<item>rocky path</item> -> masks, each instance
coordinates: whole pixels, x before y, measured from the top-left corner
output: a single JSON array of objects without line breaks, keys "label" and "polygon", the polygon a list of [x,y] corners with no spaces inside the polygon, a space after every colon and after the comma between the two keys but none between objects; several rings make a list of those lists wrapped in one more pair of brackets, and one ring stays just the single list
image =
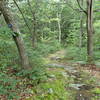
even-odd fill
[{"label": "rocky path", "polygon": [[[92,90],[96,88],[96,89],[99,88],[100,90],[100,79],[99,74],[97,73],[98,75],[96,75],[92,76],[93,72],[94,73],[93,71],[91,75],[91,73],[89,73],[89,71],[91,72],[91,70],[86,70],[88,69],[86,68],[81,67],[79,62],[77,63],[67,63],[70,61],[64,60],[63,62],[63,59],[65,55],[66,52],[63,50],[61,51],[59,51],[54,54],[49,55],[48,58],[45,58],[49,60],[48,61],[47,66],[52,69],[53,68],[62,68],[64,69],[66,73],[64,73],[62,74],[66,76],[64,77],[68,77],[73,79],[74,81],[71,83],[70,83],[68,88],[72,90],[72,91],[76,91],[76,95],[75,99],[76,98],[75,100],[100,100],[100,93],[94,94],[96,93],[91,92]],[[96,99],[91,99],[94,98]],[[98,80],[95,80],[96,79]],[[95,98],[96,97],[98,98]]]}]

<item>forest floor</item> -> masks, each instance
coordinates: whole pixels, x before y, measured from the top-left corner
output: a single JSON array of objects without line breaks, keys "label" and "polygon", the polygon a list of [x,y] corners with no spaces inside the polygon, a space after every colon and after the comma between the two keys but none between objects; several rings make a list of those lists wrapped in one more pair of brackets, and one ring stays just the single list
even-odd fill
[{"label": "forest floor", "polygon": [[62,50],[60,51],[55,52],[57,53],[51,54],[45,59],[49,59],[47,60],[51,62],[51,63],[55,62],[55,64],[57,64],[65,66],[65,67],[68,66],[73,67],[71,66],[76,67],[78,68],[76,69],[80,71],[81,70],[82,70],[89,73],[90,75],[96,77],[98,80],[100,77],[100,67],[98,67],[94,64],[90,65],[86,64],[83,63],[85,62],[79,61],[75,61],[74,63],[70,61],[74,59],[73,58],[69,58],[64,55],[67,55],[65,50]]},{"label": "forest floor", "polygon": [[[96,67],[96,65],[88,65],[83,63],[83,61],[76,61],[72,62],[73,58],[67,57],[67,53],[65,49],[58,51],[43,58],[45,63],[46,71],[46,72],[43,78],[38,82],[35,81],[37,83],[34,85],[33,86],[34,82],[33,80],[30,80],[24,79],[24,82],[22,78],[21,86],[22,85],[24,87],[19,95],[21,97],[18,99],[12,99],[15,100],[100,100],[100,67]],[[5,97],[1,96],[0,95],[0,100],[7,100]],[[27,92],[28,90],[28,94]],[[11,98],[10,100],[12,100]],[[24,92],[23,90],[24,89]]]},{"label": "forest floor", "polygon": [[47,69],[46,68],[47,74],[47,80],[41,83],[37,86],[34,88],[35,92],[33,90],[34,96],[30,97],[27,99],[25,100],[100,100],[100,69],[95,66],[96,65],[91,65],[83,64],[80,61],[72,63],[70,57],[69,59],[65,57],[66,53],[65,49],[60,51],[55,52],[57,53],[51,54],[45,58],[44,59],[46,63]]}]

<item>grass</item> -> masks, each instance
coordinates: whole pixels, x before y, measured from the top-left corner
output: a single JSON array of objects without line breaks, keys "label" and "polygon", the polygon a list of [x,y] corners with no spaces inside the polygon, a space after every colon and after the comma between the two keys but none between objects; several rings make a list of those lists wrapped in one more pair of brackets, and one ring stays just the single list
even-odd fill
[{"label": "grass", "polygon": [[91,99],[94,100],[100,100],[100,88],[95,88],[92,90],[92,94],[93,93],[96,95]]},{"label": "grass", "polygon": [[[47,73],[49,76],[48,75],[48,80],[42,83],[41,83],[35,87],[33,89],[34,96],[27,99],[25,100],[74,100],[74,96],[72,97],[71,98],[72,93],[71,92],[66,90],[66,81],[68,81],[68,80],[67,76],[66,79],[62,74],[62,72],[65,72],[64,69],[59,68],[57,69],[52,69],[51,71],[49,70],[48,69]],[[54,77],[51,77],[52,76]]]},{"label": "grass", "polygon": [[[77,91],[73,89],[69,88],[70,84],[74,84],[75,81],[72,76],[71,78],[68,74],[68,77],[67,75],[63,75],[67,72],[62,68],[47,68],[47,80],[46,80],[43,82],[42,82],[34,87],[32,89],[33,96],[25,100],[77,100],[75,99],[77,95]],[[81,72],[81,74],[80,78],[81,76],[80,80],[81,78],[80,82],[84,82],[82,83],[87,84],[91,86],[91,85],[95,83],[96,80],[92,79],[92,76],[89,80],[87,77],[88,74],[83,72]],[[91,100],[100,100],[96,98],[99,98],[99,96],[94,95],[97,94],[99,95],[100,93],[100,89],[98,88],[94,88],[91,90],[86,91],[90,94],[92,94],[95,96],[91,98],[93,99]]]}]

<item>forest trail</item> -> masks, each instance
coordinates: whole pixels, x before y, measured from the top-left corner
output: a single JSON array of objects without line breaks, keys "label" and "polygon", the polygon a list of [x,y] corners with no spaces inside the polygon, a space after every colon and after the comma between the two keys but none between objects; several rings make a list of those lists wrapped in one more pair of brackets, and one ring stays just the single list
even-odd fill
[{"label": "forest trail", "polygon": [[64,50],[60,50],[53,54],[51,54],[45,59],[48,59],[48,63],[47,65],[49,66],[48,70],[51,71],[55,70],[56,72],[56,68],[58,72],[58,69],[63,69],[62,73],[64,77],[68,77],[74,80],[72,81],[74,82],[69,82],[69,84],[70,84],[68,89],[70,90],[70,88],[73,94],[73,91],[76,91],[75,98],[75,100],[91,100],[93,96],[94,98],[95,96],[96,95],[97,97],[97,98],[93,100],[100,100],[100,93],[96,94],[93,93],[91,92],[93,89],[97,89],[98,87],[100,90],[100,72],[95,70],[96,69],[90,69],[86,67],[83,66],[83,68],[80,62],[78,62],[72,63],[68,61],[70,60],[65,59],[66,51]]},{"label": "forest trail", "polygon": [[99,74],[96,76],[92,70],[92,72],[81,66],[81,64],[76,62],[72,62],[70,61],[71,59],[66,58],[67,53],[65,49],[58,51],[52,54],[50,54],[46,57],[44,58],[46,70],[45,77],[40,80],[38,84],[37,84],[33,87],[31,87],[31,85],[29,90],[32,92],[27,97],[27,99],[19,99],[22,100],[100,100],[100,77],[98,76]]},{"label": "forest trail", "polygon": [[89,66],[86,66],[85,63],[84,65],[82,61],[78,61],[73,63],[69,60],[72,60],[74,58],[67,58],[65,57],[67,54],[66,50],[63,49],[61,50],[49,55],[49,56],[46,57],[47,60],[48,58],[49,66],[51,65],[52,66],[56,66],[57,68],[57,64],[59,68],[61,66],[64,67],[68,66],[66,67],[70,66],[70,68],[69,69],[74,67],[75,68],[76,66],[76,70],[81,71],[79,70],[83,70],[93,76],[94,76],[100,80],[100,68],[95,68],[95,65],[90,66],[92,65]]}]

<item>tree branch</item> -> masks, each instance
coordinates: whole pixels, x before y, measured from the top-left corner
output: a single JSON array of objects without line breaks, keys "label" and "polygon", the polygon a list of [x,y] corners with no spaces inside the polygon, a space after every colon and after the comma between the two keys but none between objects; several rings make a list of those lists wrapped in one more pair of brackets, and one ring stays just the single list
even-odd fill
[{"label": "tree branch", "polygon": [[29,0],[27,0],[28,5],[30,8],[31,14],[34,14],[34,12],[33,12],[31,4]]},{"label": "tree branch", "polygon": [[21,14],[25,23],[27,27],[31,34],[31,29],[30,28],[24,15],[16,1],[17,0],[13,0],[13,1],[17,7]]},{"label": "tree branch", "polygon": [[87,15],[87,11],[82,8],[79,2],[79,0],[77,0],[78,5],[81,10]]},{"label": "tree branch", "polygon": [[0,10],[0,16],[2,14]]}]

